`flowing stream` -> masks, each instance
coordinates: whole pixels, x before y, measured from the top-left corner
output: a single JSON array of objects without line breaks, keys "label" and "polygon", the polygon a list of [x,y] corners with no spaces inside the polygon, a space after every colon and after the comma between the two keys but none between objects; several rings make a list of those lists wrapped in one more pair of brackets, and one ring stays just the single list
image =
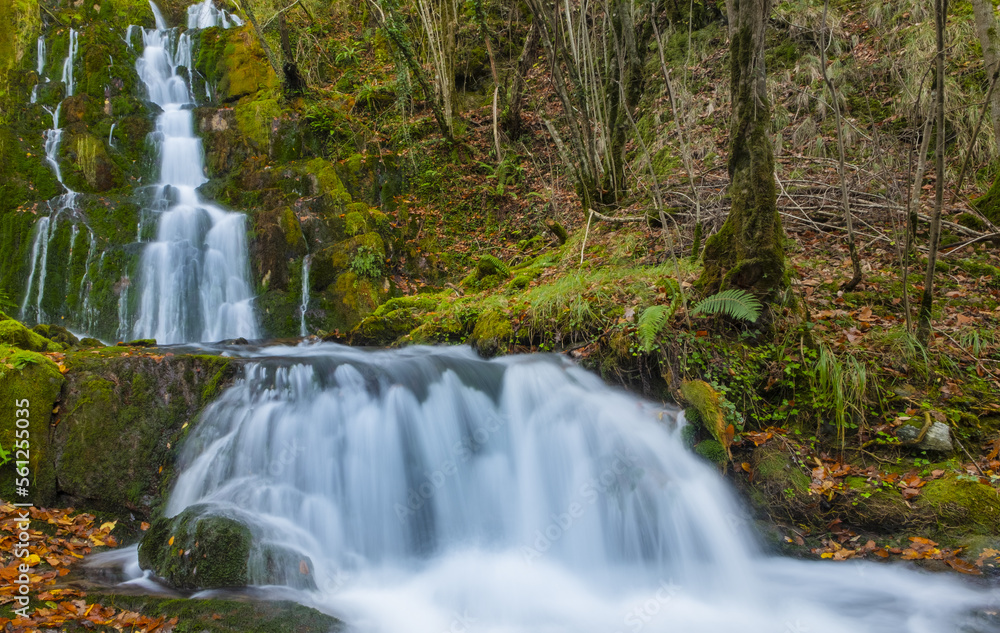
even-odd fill
[{"label": "flowing stream", "polygon": [[[137,338],[155,338],[160,344],[258,336],[249,271],[244,214],[227,211],[202,199],[196,189],[206,182],[201,140],[194,134],[193,100],[188,83],[177,69],[191,66],[191,38],[167,27],[160,12],[151,1],[157,27],[143,31],[144,50],[135,67],[148,92],[148,99],[163,110],[157,119],[155,136],[159,154],[160,176],[153,198],[152,211],[158,216],[155,241],[145,246],[140,267],[138,316],[132,334]],[[226,26],[233,21],[208,2],[190,7],[188,21],[191,28]]]},{"label": "flowing stream", "polygon": [[[485,362],[467,347],[366,351],[326,343],[257,349],[239,381],[207,408],[182,450],[179,477],[168,504],[168,516],[200,503],[204,512],[233,517],[250,525],[258,544],[279,543],[310,563],[317,590],[271,589],[343,618],[354,630],[373,633],[518,632],[614,633],[628,631],[798,633],[988,631],[969,614],[992,598],[951,576],[923,574],[892,564],[809,562],[772,557],[761,553],[742,510],[718,473],[685,449],[678,436],[679,414],[604,385],[599,378],[552,355],[517,356]],[[296,586],[297,566],[287,570],[287,585]],[[251,564],[251,577],[260,581],[263,571]]]}]

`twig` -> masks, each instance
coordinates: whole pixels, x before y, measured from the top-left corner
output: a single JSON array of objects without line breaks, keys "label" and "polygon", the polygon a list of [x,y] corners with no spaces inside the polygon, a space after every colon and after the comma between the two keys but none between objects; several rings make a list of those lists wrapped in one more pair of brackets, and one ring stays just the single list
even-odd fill
[{"label": "twig", "polygon": [[588,236],[592,218],[597,212],[590,210],[584,238],[581,246],[580,265],[582,265],[584,261],[585,248]]}]

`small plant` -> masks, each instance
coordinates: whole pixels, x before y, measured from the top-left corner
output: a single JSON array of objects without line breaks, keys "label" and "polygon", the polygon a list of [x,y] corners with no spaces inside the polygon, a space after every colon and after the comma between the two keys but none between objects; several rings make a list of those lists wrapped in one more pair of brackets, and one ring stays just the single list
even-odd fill
[{"label": "small plant", "polygon": [[701,313],[708,314],[725,314],[733,318],[750,322],[756,322],[759,317],[762,305],[758,299],[749,292],[738,289],[728,289],[710,296],[698,302],[691,310],[692,315]]},{"label": "small plant", "polygon": [[350,262],[350,268],[359,278],[379,279],[382,274],[382,262],[377,252],[373,249],[366,245],[361,245],[357,249]]},{"label": "small plant", "polygon": [[656,339],[666,324],[676,311],[680,304],[679,294],[675,294],[670,304],[653,305],[645,309],[640,316],[637,323],[637,332],[640,344],[644,352],[649,353],[654,347]]},{"label": "small plant", "polygon": [[335,56],[335,60],[337,64],[353,65],[357,63],[359,59],[358,52],[358,48],[356,44],[352,42],[348,42],[341,45]]}]

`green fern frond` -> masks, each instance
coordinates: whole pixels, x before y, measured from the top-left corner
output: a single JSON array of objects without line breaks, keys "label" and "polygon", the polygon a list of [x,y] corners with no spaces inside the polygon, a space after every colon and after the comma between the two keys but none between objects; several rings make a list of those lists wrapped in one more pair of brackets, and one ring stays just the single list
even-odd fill
[{"label": "green fern frond", "polygon": [[654,305],[645,309],[640,316],[637,323],[637,332],[640,344],[644,352],[648,353],[653,349],[657,337],[676,310],[677,302],[673,301],[669,304]]},{"label": "green fern frond", "polygon": [[749,292],[739,289],[729,289],[707,297],[696,304],[691,311],[692,315],[701,313],[708,314],[715,314],[722,313],[736,319],[752,322],[756,322],[759,317],[762,305],[758,299]]},{"label": "green fern frond", "polygon": [[486,254],[481,256],[477,263],[477,267],[480,277],[500,274],[505,277],[510,277],[510,269],[503,261],[492,255]]}]

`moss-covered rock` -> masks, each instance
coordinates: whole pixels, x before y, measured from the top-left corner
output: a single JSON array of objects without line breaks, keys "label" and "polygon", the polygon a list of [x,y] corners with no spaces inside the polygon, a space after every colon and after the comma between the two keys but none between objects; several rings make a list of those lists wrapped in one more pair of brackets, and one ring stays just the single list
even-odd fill
[{"label": "moss-covered rock", "polygon": [[[257,600],[253,601],[212,599],[168,598],[144,595],[126,595],[103,593],[89,589],[85,600],[89,603],[95,602],[141,613],[150,617],[178,618],[179,622],[173,631],[188,631],[202,633],[337,633],[345,629],[339,620],[308,607],[288,601]],[[64,630],[73,633],[88,631],[84,626],[76,627],[77,621],[67,621]]]},{"label": "moss-covered rock", "polygon": [[69,347],[75,347],[80,345],[80,340],[67,329],[59,325],[45,324],[38,324],[31,330],[47,338],[51,341]]},{"label": "moss-covered rock", "polygon": [[930,482],[921,489],[921,494],[914,500],[917,508],[933,512],[939,529],[951,532],[974,533],[1000,536],[1000,493],[995,488],[981,483],[974,477],[959,475],[945,477]]},{"label": "moss-covered rock", "polygon": [[60,419],[52,433],[52,455],[61,492],[93,506],[117,510],[125,509],[148,518],[157,504],[162,503],[167,492],[179,443],[202,407],[236,376],[238,360],[202,355],[163,356],[154,352],[141,353],[134,348],[102,348],[67,354],[65,359],[67,383],[63,394]]},{"label": "moss-covered rock", "polygon": [[499,309],[488,309],[480,314],[469,338],[470,344],[478,351],[481,356],[488,358],[504,353],[508,350],[512,341],[513,331],[509,316]]},{"label": "moss-covered rock", "polygon": [[728,462],[729,456],[722,444],[715,440],[709,439],[701,442],[694,446],[694,452],[705,459],[716,464],[724,464]]},{"label": "moss-covered rock", "polygon": [[706,429],[729,456],[729,442],[726,436],[726,424],[720,401],[721,396],[706,382],[699,380],[692,380],[681,383],[681,394],[685,402],[690,405],[686,412],[694,421]]},{"label": "moss-covered rock", "polygon": [[43,336],[29,329],[19,322],[12,319],[0,321],[0,344],[19,348],[25,350],[39,352],[55,352],[64,349],[62,345],[49,340]]},{"label": "moss-covered rock", "polygon": [[253,539],[251,531],[245,524],[232,518],[206,513],[206,506],[197,505],[188,508],[174,518],[161,517],[155,520],[140,544],[138,552],[140,566],[151,571],[175,587],[190,590],[246,586],[248,582],[248,563]]},{"label": "moss-covered rock", "polygon": [[245,586],[249,584],[277,584],[303,589],[315,589],[314,568],[310,559],[289,547],[269,542],[256,542],[253,530],[239,517],[217,514],[205,505],[194,505],[172,518],[158,517],[144,536],[139,547],[139,564],[178,588],[192,590]]},{"label": "moss-covered rock", "polygon": [[408,333],[419,325],[420,321],[409,309],[401,308],[379,316],[372,315],[365,318],[351,331],[350,340],[352,345],[389,345]]},{"label": "moss-covered rock", "polygon": [[[56,477],[49,441],[49,427],[64,380],[56,364],[48,358],[36,353],[0,344],[0,397],[9,411],[6,423],[0,426],[0,445],[11,461],[0,469],[0,486],[11,495],[16,488],[15,483],[24,477],[15,472],[16,462],[24,457],[15,453],[16,448],[28,449],[28,496],[18,497],[19,501],[29,501],[39,505],[49,504],[53,499],[56,491]],[[2,320],[0,325],[18,322],[11,320]],[[26,426],[18,420],[27,420]]]}]

